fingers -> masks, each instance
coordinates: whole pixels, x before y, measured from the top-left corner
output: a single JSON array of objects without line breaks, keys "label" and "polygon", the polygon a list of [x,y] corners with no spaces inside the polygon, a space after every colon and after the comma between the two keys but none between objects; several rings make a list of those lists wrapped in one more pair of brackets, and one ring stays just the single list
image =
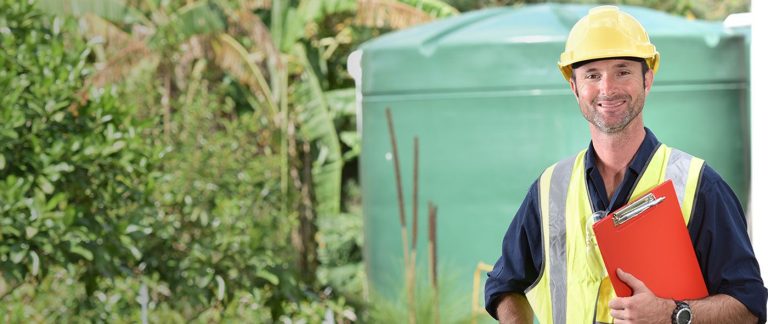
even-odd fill
[{"label": "fingers", "polygon": [[633,291],[633,295],[637,294],[641,292],[645,292],[649,290],[642,281],[638,279],[631,274],[622,270],[623,269],[617,268],[617,274],[618,278],[630,287]]},{"label": "fingers", "polygon": [[630,313],[632,313],[631,306],[631,297],[626,297],[624,298],[619,297],[612,299],[609,303],[610,310],[610,314],[614,319],[614,323],[630,323],[631,317]]},{"label": "fingers", "polygon": [[625,298],[617,297],[618,298],[613,298],[609,303],[609,308],[613,310],[622,310],[626,308],[626,303]]},{"label": "fingers", "polygon": [[636,322],[644,323],[648,322],[650,323],[665,322],[669,320],[669,311],[664,307],[665,300],[658,298],[647,288],[643,282],[632,275],[620,269],[617,269],[617,274],[620,280],[627,284],[633,291],[632,296],[626,297],[617,297],[612,299],[608,304],[611,316],[616,320],[615,323],[638,323]]},{"label": "fingers", "polygon": [[619,321],[623,321],[625,320],[624,315],[624,311],[620,311],[612,310],[610,313],[614,320],[614,323],[622,323]]},{"label": "fingers", "polygon": [[626,298],[616,297],[618,298],[614,298],[609,302],[610,314],[617,322],[614,323],[620,323],[617,321],[625,319],[625,316],[627,304]]}]

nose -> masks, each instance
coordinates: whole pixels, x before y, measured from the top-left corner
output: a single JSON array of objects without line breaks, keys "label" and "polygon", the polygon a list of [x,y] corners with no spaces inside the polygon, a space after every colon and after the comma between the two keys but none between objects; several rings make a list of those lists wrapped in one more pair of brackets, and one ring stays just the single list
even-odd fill
[{"label": "nose", "polygon": [[598,86],[599,86],[600,95],[605,96],[610,96],[614,94],[615,90],[616,83],[613,76],[609,75],[606,75],[601,78]]}]

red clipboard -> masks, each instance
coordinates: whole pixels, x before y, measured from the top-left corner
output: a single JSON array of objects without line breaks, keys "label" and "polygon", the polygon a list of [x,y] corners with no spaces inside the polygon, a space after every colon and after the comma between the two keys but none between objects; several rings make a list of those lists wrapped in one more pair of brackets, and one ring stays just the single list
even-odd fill
[{"label": "red clipboard", "polygon": [[617,268],[624,270],[642,281],[656,296],[676,300],[699,299],[707,296],[708,292],[699,266],[672,182],[668,180],[636,200],[618,209],[593,225],[596,239],[612,284],[617,296],[622,297],[631,296],[632,290],[617,277]]}]

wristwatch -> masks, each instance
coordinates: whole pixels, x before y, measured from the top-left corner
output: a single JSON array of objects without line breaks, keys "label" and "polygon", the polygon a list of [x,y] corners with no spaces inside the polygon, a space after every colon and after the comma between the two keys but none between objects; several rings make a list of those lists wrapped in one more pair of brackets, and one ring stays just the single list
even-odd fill
[{"label": "wristwatch", "polygon": [[692,318],[693,318],[691,309],[689,305],[684,301],[675,301],[676,307],[672,313],[671,320],[673,324],[688,324],[692,323]]}]

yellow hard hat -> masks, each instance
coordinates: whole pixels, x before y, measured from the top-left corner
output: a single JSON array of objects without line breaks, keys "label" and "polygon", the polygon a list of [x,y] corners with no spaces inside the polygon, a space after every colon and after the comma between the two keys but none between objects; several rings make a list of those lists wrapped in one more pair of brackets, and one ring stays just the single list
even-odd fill
[{"label": "yellow hard hat", "polygon": [[658,70],[660,57],[655,47],[650,41],[648,35],[642,25],[632,16],[619,10],[617,6],[600,6],[591,9],[587,15],[579,20],[571,30],[565,46],[565,50],[561,55],[558,64],[564,77],[568,82],[572,75],[572,64],[577,62],[595,59],[615,57],[635,57],[645,59],[649,67],[655,74]]}]

